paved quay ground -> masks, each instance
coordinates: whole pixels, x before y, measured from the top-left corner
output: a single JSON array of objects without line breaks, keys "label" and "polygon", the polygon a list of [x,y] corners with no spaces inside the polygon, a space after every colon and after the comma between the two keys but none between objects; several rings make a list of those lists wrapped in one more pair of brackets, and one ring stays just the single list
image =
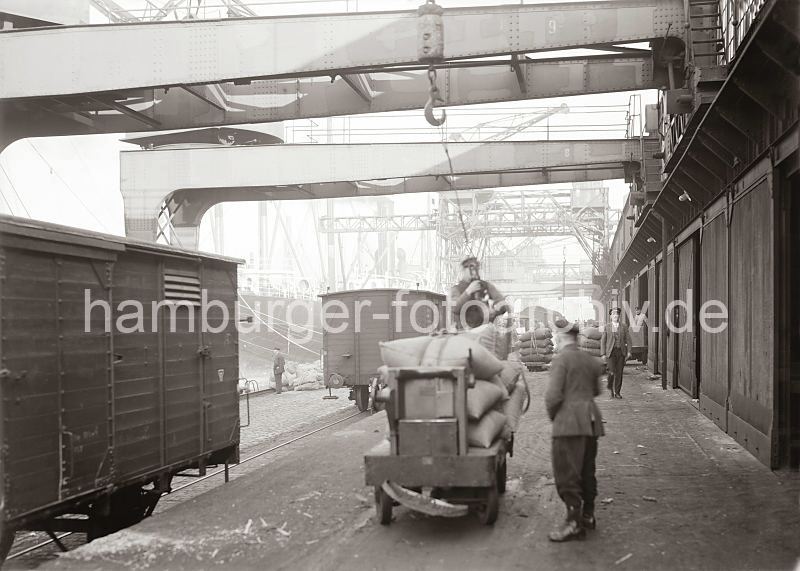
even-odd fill
[{"label": "paved quay ground", "polygon": [[363,485],[363,454],[386,435],[386,417],[380,413],[318,434],[266,457],[249,473],[153,517],[132,528],[101,539],[58,558],[44,567],[55,569],[419,569],[749,569],[794,569],[800,556],[800,481],[789,473],[772,473],[700,414],[683,392],[662,390],[659,382],[648,380],[646,372],[629,365],[621,400],[598,399],[606,421],[607,436],[601,440],[598,462],[599,491],[598,528],[584,541],[557,545],[547,541],[547,532],[563,515],[563,507],[556,494],[550,468],[550,426],[541,403],[547,373],[528,375],[534,401],[518,432],[515,457],[509,460],[508,491],[501,501],[500,517],[493,527],[482,526],[475,516],[449,520],[430,518],[395,507],[395,520],[388,528],[377,524],[370,488]]}]

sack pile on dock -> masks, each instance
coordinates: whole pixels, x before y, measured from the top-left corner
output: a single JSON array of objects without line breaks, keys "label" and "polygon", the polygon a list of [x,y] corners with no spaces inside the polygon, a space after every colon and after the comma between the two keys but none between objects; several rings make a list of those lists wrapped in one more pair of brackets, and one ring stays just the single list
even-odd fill
[{"label": "sack pile on dock", "polygon": [[518,351],[522,362],[526,364],[536,364],[543,365],[551,362],[554,349],[552,338],[552,331],[548,328],[539,328],[532,331],[525,332],[519,336],[519,344]]},{"label": "sack pile on dock", "polygon": [[585,327],[580,330],[577,341],[580,350],[588,353],[593,356],[597,357],[601,356],[600,342],[602,334],[598,327]]},{"label": "sack pile on dock", "polygon": [[[294,390],[298,391],[317,390],[325,388],[323,380],[324,376],[321,362],[317,361],[309,363],[299,363],[287,360],[282,378],[282,382],[283,390]],[[269,372],[269,388],[275,388],[275,378],[273,372]]]}]

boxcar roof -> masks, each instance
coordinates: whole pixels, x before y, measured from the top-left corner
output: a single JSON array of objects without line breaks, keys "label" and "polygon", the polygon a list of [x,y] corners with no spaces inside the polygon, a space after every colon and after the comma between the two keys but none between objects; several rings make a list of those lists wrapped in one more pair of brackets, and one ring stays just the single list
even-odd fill
[{"label": "boxcar roof", "polygon": [[343,290],[339,291],[319,294],[319,298],[332,297],[338,297],[349,294],[365,294],[381,292],[395,292],[404,290],[411,292],[428,294],[442,297],[442,298],[446,297],[444,294],[427,290],[400,288],[369,288],[365,289]]},{"label": "boxcar roof", "polygon": [[244,263],[244,260],[169,246],[156,244],[134,239],[77,228],[24,218],[0,214],[0,234],[9,234],[36,239],[58,242],[118,252],[129,250],[144,250],[167,255],[179,255],[183,257],[189,256],[238,264]]}]

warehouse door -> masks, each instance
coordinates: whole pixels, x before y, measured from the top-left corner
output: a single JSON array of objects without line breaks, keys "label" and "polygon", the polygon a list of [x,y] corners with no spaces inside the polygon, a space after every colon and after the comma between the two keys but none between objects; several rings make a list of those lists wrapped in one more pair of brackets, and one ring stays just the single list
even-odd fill
[{"label": "warehouse door", "polygon": [[670,309],[666,311],[664,316],[665,334],[667,337],[667,350],[665,358],[665,366],[667,386],[676,388],[676,359],[677,337],[674,331],[676,320],[676,310],[675,306],[672,302],[676,299],[676,294],[675,279],[676,275],[675,268],[675,249],[668,253],[664,269],[666,276],[666,292],[665,307]]},{"label": "warehouse door", "polygon": [[677,380],[678,386],[693,398],[698,398],[698,392],[696,368],[697,359],[696,346],[697,326],[696,311],[698,290],[696,286],[697,274],[695,270],[697,261],[697,238],[695,234],[678,248],[677,276],[677,285],[676,298],[681,302],[676,309],[676,328],[679,332],[675,332],[676,342]]},{"label": "warehouse door", "polygon": [[776,441],[775,418],[775,316],[789,309],[775,305],[774,205],[769,180],[763,179],[751,190],[738,199],[734,207],[730,229],[730,295],[729,299],[730,381],[727,393],[728,433],[766,465],[772,466],[777,457],[772,449]]},{"label": "warehouse door", "polygon": [[659,351],[660,347],[659,336],[659,328],[663,311],[660,302],[660,296],[661,262],[657,262],[649,271],[650,276],[648,279],[650,305],[647,316],[650,327],[648,334],[649,347],[648,364],[653,372],[658,373],[662,371],[659,360]]}]

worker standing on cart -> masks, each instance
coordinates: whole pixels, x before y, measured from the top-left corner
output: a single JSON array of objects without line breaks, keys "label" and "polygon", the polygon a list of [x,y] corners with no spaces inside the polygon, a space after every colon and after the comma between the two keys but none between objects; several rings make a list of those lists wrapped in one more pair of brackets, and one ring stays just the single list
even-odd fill
[{"label": "worker standing on cart", "polygon": [[480,264],[476,257],[468,257],[462,262],[460,281],[451,288],[448,301],[451,312],[452,321],[458,329],[465,329],[474,328],[493,321],[495,317],[507,311],[508,307],[505,297],[500,292],[491,282],[480,279]]},{"label": "worker standing on cart", "polygon": [[594,503],[598,492],[595,472],[598,438],[604,434],[600,412],[594,401],[600,390],[599,385],[602,367],[599,361],[587,353],[580,351],[577,346],[578,326],[560,319],[555,325],[559,332],[559,353],[551,363],[549,384],[545,394],[545,403],[548,415],[553,423],[552,436],[552,463],[556,489],[567,509],[567,515],[564,524],[548,534],[551,541],[560,542],[583,538],[587,529],[595,529]]}]

